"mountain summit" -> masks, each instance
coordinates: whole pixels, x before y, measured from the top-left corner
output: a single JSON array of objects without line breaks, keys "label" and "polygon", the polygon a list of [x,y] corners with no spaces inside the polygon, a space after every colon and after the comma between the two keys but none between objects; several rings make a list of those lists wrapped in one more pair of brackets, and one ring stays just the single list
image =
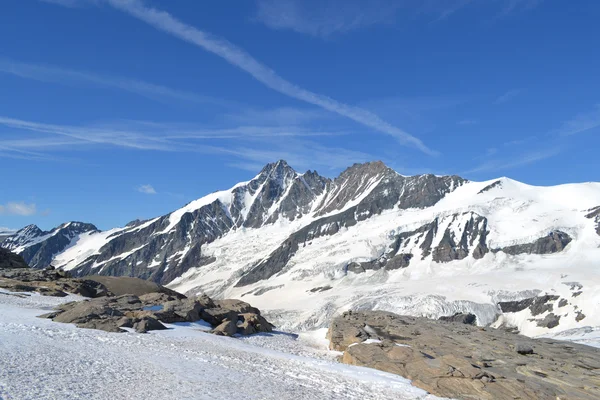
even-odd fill
[{"label": "mountain summit", "polygon": [[[521,328],[540,335],[558,319],[563,329],[580,327],[581,321],[594,322],[600,315],[589,308],[598,279],[593,280],[600,249],[600,231],[597,211],[600,204],[600,183],[534,187],[505,178],[482,182],[470,182],[458,176],[402,176],[379,161],[353,165],[332,180],[311,171],[299,174],[283,160],[267,164],[253,179],[193,201],[166,215],[100,233],[92,224],[69,222],[45,233],[32,224],[5,239],[0,245],[20,254],[32,267],[41,268],[51,265],[79,276],[91,274],[138,277],[165,284],[179,291],[231,297],[249,296],[262,309],[284,310],[280,325],[297,328],[322,326],[342,307],[384,308],[394,312],[436,316],[451,312],[473,312],[481,324],[492,323],[497,316],[497,301],[516,300],[549,291],[565,298],[551,315],[522,316]],[[539,269],[554,283],[539,280]],[[576,297],[571,291],[584,287]]]}]

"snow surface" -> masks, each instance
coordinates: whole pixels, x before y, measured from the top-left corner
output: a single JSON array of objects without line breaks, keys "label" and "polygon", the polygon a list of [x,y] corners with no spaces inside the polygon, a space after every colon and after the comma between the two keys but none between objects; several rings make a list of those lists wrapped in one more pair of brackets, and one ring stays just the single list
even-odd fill
[{"label": "snow surface", "polygon": [[[435,399],[399,376],[370,369],[339,364],[324,357],[316,358],[311,356],[318,350],[298,350],[307,347],[287,334],[276,334],[239,340],[211,335],[193,326],[177,326],[173,329],[146,334],[126,333],[117,334],[77,328],[73,325],[57,323],[35,317],[61,301],[70,301],[77,296],[62,299],[39,296],[35,294],[22,298],[0,291],[0,398],[8,400],[35,399],[218,399]],[[269,342],[273,339],[282,348],[274,349],[266,345],[255,345],[256,341]]]},{"label": "snow surface", "polygon": [[[479,325],[491,324],[499,313],[496,302],[516,300],[547,293],[567,298],[571,304],[563,310],[560,325],[552,329],[538,327],[526,313],[510,316],[512,324],[518,326],[522,333],[530,336],[551,335],[566,330],[600,326],[600,311],[596,306],[600,301],[600,237],[595,233],[595,222],[585,217],[589,209],[600,204],[600,183],[589,183],[542,187],[529,186],[506,178],[484,182],[470,182],[459,187],[433,206],[425,209],[388,210],[330,236],[318,237],[299,249],[283,271],[267,280],[239,288],[234,286],[243,273],[272,252],[293,232],[312,221],[311,217],[265,226],[258,230],[240,229],[202,247],[203,254],[215,256],[217,261],[199,268],[193,268],[170,283],[170,287],[181,292],[204,293],[217,297],[240,298],[260,308],[282,328],[299,331],[326,327],[333,316],[349,309],[380,309],[398,313],[435,318],[460,312],[471,312],[477,315]],[[488,218],[488,240],[492,248],[532,242],[556,229],[566,232],[574,239],[564,251],[556,254],[511,256],[502,252],[486,254],[480,261],[471,257],[447,263],[432,262],[431,255],[422,260],[419,243],[410,243],[400,251],[414,255],[408,268],[392,271],[368,271],[362,274],[346,273],[345,266],[352,261],[370,261],[385,254],[397,233],[411,231],[438,218],[439,227],[433,243],[439,243],[447,226],[456,234],[475,213]],[[583,285],[582,294],[576,297],[565,283],[575,281]],[[575,307],[585,312],[586,318],[580,321],[575,320]],[[499,180],[501,184],[480,194],[480,190]],[[315,292],[309,290],[328,286],[333,289]]]}]

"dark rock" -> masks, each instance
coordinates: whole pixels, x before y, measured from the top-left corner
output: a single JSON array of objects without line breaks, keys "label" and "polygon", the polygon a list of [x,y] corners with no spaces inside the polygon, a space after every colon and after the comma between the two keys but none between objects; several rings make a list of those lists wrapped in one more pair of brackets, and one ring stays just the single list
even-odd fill
[{"label": "dark rock", "polygon": [[510,246],[493,250],[496,252],[501,251],[507,254],[513,255],[524,254],[550,254],[560,252],[572,241],[572,238],[566,233],[557,230],[549,233],[548,236],[541,238],[532,243]]},{"label": "dark rock", "polygon": [[104,319],[91,319],[84,322],[76,323],[77,327],[81,328],[90,329],[102,330],[107,332],[116,333],[126,332],[118,326],[119,319],[113,318],[106,318]]},{"label": "dark rock", "polygon": [[488,185],[478,192],[478,194],[481,194],[486,192],[494,188],[498,187],[502,187],[502,182],[499,180],[494,182],[493,183]]},{"label": "dark rock", "polygon": [[394,255],[391,259],[388,259],[385,263],[385,270],[393,270],[400,269],[408,267],[413,256],[412,254],[401,254],[403,253]]},{"label": "dark rock", "polygon": [[309,290],[309,292],[314,293],[318,292],[322,292],[327,291],[332,289],[332,287],[328,285],[326,286],[320,287],[316,287]]},{"label": "dark rock", "polygon": [[185,296],[179,293],[150,281],[124,276],[119,277],[107,276],[87,276],[86,279],[92,281],[102,284],[108,291],[117,296],[128,294],[139,296],[151,293],[163,293],[178,298],[185,298]]},{"label": "dark rock", "polygon": [[577,315],[575,319],[578,322],[582,320],[586,317],[585,314],[584,314],[580,311],[576,311],[576,315]]},{"label": "dark rock", "polygon": [[223,309],[233,311],[239,314],[248,313],[260,314],[260,312],[257,308],[253,307],[249,304],[240,300],[234,299],[227,299],[225,300],[215,300],[214,303],[215,306]]},{"label": "dark rock", "polygon": [[163,324],[156,319],[151,317],[144,317],[140,321],[133,323],[133,329],[138,333],[146,333],[151,330],[163,330],[167,329]]},{"label": "dark rock", "polygon": [[567,305],[568,305],[568,301],[567,300],[563,298],[562,300],[561,298],[558,304],[558,307],[561,308]]},{"label": "dark rock", "polygon": [[211,331],[214,334],[221,336],[232,336],[236,334],[237,332],[237,319],[236,321],[226,320],[219,325]]},{"label": "dark rock", "polygon": [[268,322],[265,318],[258,314],[250,313],[243,313],[238,316],[238,333],[245,335],[250,335],[255,333],[264,332],[271,332],[274,326]]},{"label": "dark rock", "polygon": [[476,325],[477,319],[477,318],[474,314],[468,313],[455,313],[454,315],[450,316],[442,316],[438,319],[441,321],[450,322],[462,323],[460,324]]},{"label": "dark rock", "polygon": [[207,309],[203,310],[201,315],[202,319],[214,326],[218,326],[226,320],[237,321],[238,317],[238,313],[234,311],[226,309],[220,308],[215,308],[211,309]]},{"label": "dark rock", "polygon": [[104,297],[109,295],[108,289],[101,283],[93,280],[87,279],[82,280],[75,280],[78,284],[70,293],[78,294],[85,297],[91,298]]},{"label": "dark rock", "polygon": [[25,261],[21,256],[14,253],[6,249],[0,247],[0,269],[7,269],[26,268],[30,268]]},{"label": "dark rock", "polygon": [[524,343],[517,343],[515,346],[515,351],[520,354],[523,355],[529,355],[534,353],[534,350],[532,346],[528,344]]},{"label": "dark rock", "polygon": [[559,299],[559,296],[553,295],[545,295],[538,297],[530,298],[518,301],[499,302],[498,304],[501,310],[506,313],[508,312],[513,313],[521,311],[525,309],[529,308],[533,316],[536,316],[544,313],[553,310],[553,304],[549,303]]},{"label": "dark rock", "polygon": [[556,315],[552,313],[546,315],[543,320],[538,320],[535,324],[539,327],[545,327],[550,329],[555,327],[559,325],[560,319],[561,317]]}]

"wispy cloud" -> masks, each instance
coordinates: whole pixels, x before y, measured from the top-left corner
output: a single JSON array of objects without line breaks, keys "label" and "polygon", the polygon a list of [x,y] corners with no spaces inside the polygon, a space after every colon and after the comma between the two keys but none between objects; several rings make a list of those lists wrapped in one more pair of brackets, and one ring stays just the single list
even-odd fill
[{"label": "wispy cloud", "polygon": [[559,134],[563,136],[568,136],[584,132],[600,127],[600,104],[597,104],[592,111],[580,113],[578,114],[570,120],[565,122],[559,130]]},{"label": "wispy cloud", "polygon": [[329,97],[306,90],[284,79],[271,69],[261,63],[242,49],[225,40],[199,30],[180,21],[167,12],[147,7],[140,0],[106,0],[113,6],[151,25],[180,39],[193,44],[224,59],[228,62],[246,72],[266,86],[289,97],[312,104],[350,119],[376,131],[392,136],[401,144],[414,147],[429,155],[437,154],[419,139],[401,129],[390,124],[374,114],[366,110],[339,102]]},{"label": "wispy cloud", "polygon": [[36,204],[32,203],[28,204],[22,201],[20,202],[9,202],[3,205],[0,204],[0,215],[6,215],[27,216],[35,215],[37,211]]},{"label": "wispy cloud", "polygon": [[475,125],[479,122],[473,119],[465,119],[460,121],[456,124],[460,125],[464,125],[466,126],[471,125]]},{"label": "wispy cloud", "polygon": [[[555,156],[559,154],[561,150],[560,148],[551,148],[551,149],[531,151],[531,152],[524,153],[514,158],[508,159],[501,159],[489,160],[467,171],[463,172],[463,174],[472,174],[484,172],[493,172],[511,169],[532,164]],[[496,154],[495,150],[492,154]]]},{"label": "wispy cloud", "polygon": [[356,0],[324,0],[309,3],[301,0],[258,0],[255,19],[272,29],[281,30],[285,29],[314,36],[328,37],[336,33],[343,33],[374,24],[393,22],[397,10],[403,6],[402,1],[394,0],[372,0],[368,2]]},{"label": "wispy cloud", "polygon": [[50,157],[49,153],[62,151],[95,149],[99,146],[124,148],[134,151],[156,151],[198,153],[215,155],[226,159],[225,163],[245,169],[282,158],[299,167],[319,167],[327,169],[342,168],[355,162],[371,160],[375,158],[367,153],[342,148],[325,146],[309,140],[312,136],[324,134],[329,135],[340,134],[335,132],[315,132],[307,128],[274,126],[244,126],[221,129],[195,129],[184,124],[180,126],[140,121],[128,121],[121,127],[113,125],[101,127],[75,126],[47,124],[8,118],[0,116],[0,124],[18,130],[18,137],[0,139],[0,158],[5,151],[8,155]]},{"label": "wispy cloud", "polygon": [[5,59],[0,59],[0,72],[9,74],[23,78],[33,80],[71,85],[90,85],[107,87],[121,90],[136,94],[159,101],[174,100],[199,103],[208,103],[228,107],[232,102],[217,98],[175,89],[135,79],[113,76],[102,75],[88,72],[40,64],[26,63]]},{"label": "wispy cloud", "polygon": [[153,195],[158,193],[156,191],[155,189],[152,185],[148,184],[144,184],[146,185],[141,185],[136,188],[137,191],[144,194],[149,194]]},{"label": "wispy cloud", "polygon": [[401,17],[422,17],[428,19],[430,24],[436,23],[448,19],[467,7],[482,4],[491,6],[491,12],[497,17],[502,17],[519,12],[530,10],[541,4],[544,0],[488,0],[484,1],[474,0],[373,0],[369,1],[353,0],[321,0],[317,2],[298,0],[258,0],[254,19],[275,30],[288,30],[317,37],[328,38],[336,34],[341,34],[375,25],[393,25]]},{"label": "wispy cloud", "polygon": [[513,99],[522,93],[522,89],[512,89],[501,95],[494,101],[494,104],[502,104],[507,102]]}]

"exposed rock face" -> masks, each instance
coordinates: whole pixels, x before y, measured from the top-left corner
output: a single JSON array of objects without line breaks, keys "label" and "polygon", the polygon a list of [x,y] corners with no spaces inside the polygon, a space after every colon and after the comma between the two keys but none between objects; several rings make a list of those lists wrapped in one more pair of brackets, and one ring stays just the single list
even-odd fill
[{"label": "exposed rock face", "polygon": [[18,231],[13,235],[3,240],[1,244],[4,248],[18,252],[27,262],[32,268],[44,268],[51,265],[54,255],[61,252],[70,245],[72,239],[83,233],[90,232],[98,232],[97,228],[91,224],[79,222],[70,222],[61,225],[51,231],[46,232],[41,230],[35,225],[30,225]]},{"label": "exposed rock face", "polygon": [[600,350],[592,347],[547,339],[532,339],[502,330],[484,329],[465,324],[430,320],[423,318],[406,317],[379,311],[347,312],[333,321],[328,332],[331,349],[345,352],[341,358],[344,363],[374,368],[401,375],[411,380],[414,385],[440,396],[461,399],[582,399],[595,399],[600,397]]},{"label": "exposed rock face", "polygon": [[562,251],[573,239],[566,233],[561,231],[552,231],[545,237],[539,239],[532,243],[510,246],[494,250],[495,252],[500,251],[510,255],[527,254],[550,254]]},{"label": "exposed rock face", "polygon": [[28,268],[28,266],[23,258],[19,255],[15,254],[4,248],[0,248],[0,269],[4,269],[11,268],[9,269],[20,268]]},{"label": "exposed rock face", "polygon": [[600,206],[599,206],[589,210],[589,212],[586,216],[587,218],[592,219],[596,222],[596,232],[599,236],[600,234]]},{"label": "exposed rock face", "polygon": [[515,313],[529,308],[533,317],[544,313],[548,311],[553,311],[553,302],[559,299],[559,296],[551,295],[546,295],[544,296],[530,298],[518,301],[500,302],[498,304],[502,312],[507,313]]},{"label": "exposed rock face", "polygon": [[[429,207],[441,200],[447,194],[467,181],[457,176],[438,177],[433,175],[425,175],[413,177],[403,177],[380,162],[373,163],[356,164],[345,171],[335,180],[329,183],[324,197],[315,214],[318,216],[330,214],[343,209],[347,204],[363,197],[357,204],[341,212],[318,219],[294,233],[266,258],[258,263],[239,280],[236,286],[245,286],[271,277],[282,271],[301,245],[323,236],[330,236],[337,233],[343,228],[351,227],[371,216],[396,207],[403,209]],[[403,254],[390,263],[389,269],[405,268],[413,255]],[[379,266],[376,261],[371,265],[361,265],[362,269],[379,269],[397,254],[390,253]],[[359,268],[354,272],[360,272]]]},{"label": "exposed rock face", "polygon": [[489,185],[488,185],[478,192],[478,194],[481,194],[486,192],[494,188],[503,186],[501,181],[496,181]]}]

